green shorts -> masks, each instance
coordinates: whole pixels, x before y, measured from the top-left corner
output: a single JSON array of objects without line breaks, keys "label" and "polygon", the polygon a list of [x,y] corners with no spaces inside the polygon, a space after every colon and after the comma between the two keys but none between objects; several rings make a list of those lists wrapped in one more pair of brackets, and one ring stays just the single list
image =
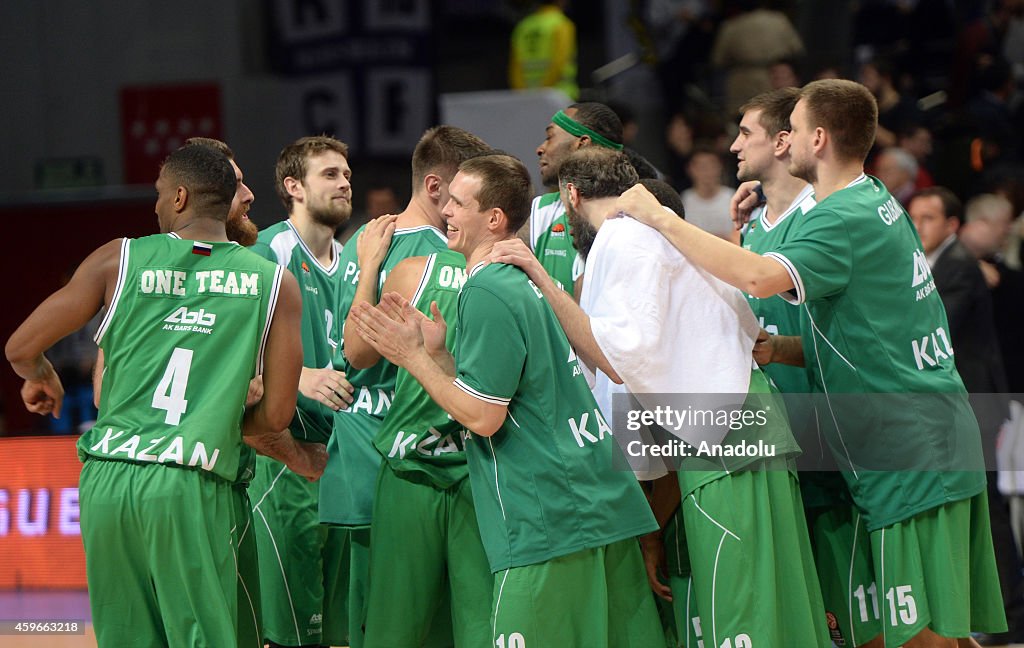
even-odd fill
[{"label": "green shorts", "polygon": [[490,620],[493,579],[480,537],[469,480],[464,479],[447,489],[436,488],[420,473],[397,475],[388,463],[384,461],[378,481],[371,533],[370,581],[365,636],[367,646],[423,646],[429,637],[454,632],[455,646],[490,646],[492,634]]},{"label": "green shorts", "polygon": [[554,646],[561,648],[664,648],[665,638],[646,578],[640,549],[636,539],[626,539],[599,548],[583,550],[536,564],[499,571],[493,577],[492,645],[496,648],[528,648]]},{"label": "green shorts", "polygon": [[675,646],[679,648],[695,647],[704,645],[702,639],[700,617],[693,590],[692,578],[688,575],[670,575],[669,586],[672,592],[672,604],[676,642]]},{"label": "green shorts", "polygon": [[85,462],[80,477],[80,525],[85,551],[90,603],[98,646],[128,647],[173,646],[237,646],[237,609],[238,583],[231,544],[235,497],[230,483],[201,471],[160,465],[90,459]]},{"label": "green shorts", "polygon": [[701,633],[705,645],[800,646],[830,646],[821,594],[815,569],[797,479],[788,469],[743,470],[705,484],[683,498],[682,512]]},{"label": "green shorts", "polygon": [[870,533],[871,550],[874,559],[877,588],[863,597],[865,607],[879,609],[886,648],[900,646],[926,627],[944,637],[967,637],[972,632],[998,633],[1007,629],[992,541],[986,491],[979,495],[940,506],[903,521]]},{"label": "green shorts", "polygon": [[880,634],[881,628],[877,608],[871,605],[869,597],[875,592],[874,570],[869,534],[858,508],[847,502],[820,514],[811,522],[814,541],[815,560],[821,585],[830,635],[837,645],[855,646],[863,644]]},{"label": "green shorts", "polygon": [[249,487],[249,497],[253,506],[253,521],[257,546],[263,619],[264,637],[282,645],[328,644],[339,645],[347,641],[346,588],[341,586],[343,562],[348,550],[348,536],[342,529],[330,529],[320,524],[317,511],[318,486],[291,472],[280,462],[261,456],[257,458],[255,475]]},{"label": "green shorts", "polygon": [[262,648],[264,644],[261,623],[262,616],[260,594],[258,554],[252,520],[252,508],[245,485],[235,484],[233,487],[235,520],[232,529],[232,545],[234,552],[237,575],[238,643],[239,648]]},{"label": "green shorts", "polygon": [[678,508],[666,524],[663,534],[663,544],[668,575],[673,576],[688,577],[691,572],[686,536],[683,527],[681,508]]},{"label": "green shorts", "polygon": [[328,443],[328,461],[323,475],[319,482],[320,493],[319,518],[322,523],[353,528],[367,528],[371,523],[376,482],[382,460],[381,455],[373,444],[384,420],[365,413],[335,412],[333,433]]},{"label": "green shorts", "polygon": [[671,619],[662,618],[664,626],[666,621],[671,621],[671,633],[666,627],[666,637],[671,637],[670,646],[698,646],[701,638],[696,632],[699,628],[700,618],[696,608],[696,601],[693,595],[689,553],[682,521],[681,508],[678,508],[666,524],[663,533],[663,546],[669,586],[672,592],[672,600],[671,604],[658,599],[659,605],[671,605]]},{"label": "green shorts", "polygon": [[[363,648],[364,629],[366,602],[369,586],[370,528],[349,529],[328,526],[331,534],[339,534],[346,538],[342,559],[344,568],[340,570],[340,581],[337,586],[340,597],[344,599],[344,606],[335,608],[344,615],[347,631],[349,648]],[[324,641],[332,646],[338,643]]]}]

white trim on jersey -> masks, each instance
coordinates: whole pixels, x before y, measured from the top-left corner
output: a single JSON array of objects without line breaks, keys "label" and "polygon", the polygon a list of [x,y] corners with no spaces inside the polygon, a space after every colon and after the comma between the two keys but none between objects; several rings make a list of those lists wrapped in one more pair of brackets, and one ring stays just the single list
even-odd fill
[{"label": "white trim on jersey", "polygon": [[495,602],[494,612],[494,620],[492,626],[492,645],[497,645],[497,636],[496,629],[499,610],[504,586],[508,575],[509,569],[505,569],[499,589],[498,595]]},{"label": "white trim on jersey", "polygon": [[[676,525],[676,531],[674,535],[675,545],[676,564],[677,566],[682,564],[681,538],[683,534],[681,513],[678,517]],[[688,590],[688,595],[687,610],[689,610],[689,587]]]},{"label": "white trim on jersey", "polygon": [[788,291],[779,293],[780,297],[791,304],[798,305],[804,303],[806,296],[804,285],[797,269],[788,258],[777,252],[768,252],[762,256],[769,258],[781,264],[789,275],[794,285],[794,289],[796,293],[795,297]]},{"label": "white trim on jersey", "polygon": [[393,236],[399,236],[424,231],[432,231],[442,240],[447,244],[447,237],[438,228],[431,225],[422,225],[413,227],[396,229],[393,234]]},{"label": "white trim on jersey", "polygon": [[726,539],[730,536],[736,540],[741,541],[738,536],[708,514],[698,503],[693,493],[690,493],[689,497],[697,510],[716,526],[721,529],[723,533],[716,551],[715,561],[713,566],[711,603],[712,611],[711,625],[712,629],[713,645],[719,645],[717,641],[716,604],[716,596],[718,567],[722,548]]},{"label": "white trim on jersey", "polygon": [[111,323],[123,292],[129,263],[130,249],[130,239],[126,237],[122,239],[119,260],[119,265],[118,276],[112,296],[110,305],[100,324],[94,337],[95,342],[98,346]]},{"label": "white trim on jersey", "polygon": [[[535,197],[531,202],[531,208],[530,215],[528,219],[529,227],[529,246],[531,250],[535,252],[536,245],[541,234],[549,228],[550,228],[559,215],[565,212],[565,208],[560,196],[551,202],[541,207],[540,202],[551,193],[558,193],[556,192],[549,192]],[[544,219],[539,218],[542,208],[544,211]]]},{"label": "white trim on jersey", "polygon": [[292,615],[296,633],[296,637],[298,641],[297,645],[302,645],[303,639],[298,627],[294,604],[292,600],[287,580],[287,575],[270,525],[260,507],[275,487],[278,481],[288,469],[283,465],[281,469],[271,482],[270,485],[260,498],[258,502],[252,507],[252,512],[259,514],[266,528],[279,566],[281,570],[282,581],[284,585]]},{"label": "white trim on jersey", "polygon": [[[883,599],[886,591],[884,584],[885,572],[885,561],[884,557],[885,549],[885,527],[881,528],[880,553],[880,574],[878,586],[878,593],[883,595]],[[879,615],[879,620],[882,632],[883,641],[883,645],[887,643],[886,632],[887,625],[884,612]],[[895,609],[892,613],[895,614]]]},{"label": "white trim on jersey", "polygon": [[487,439],[493,462],[495,478],[496,492],[499,503],[500,509],[502,513],[503,519],[507,521],[506,513],[503,504],[503,499],[501,495],[498,474],[497,457],[493,445],[492,437],[488,437]]},{"label": "white trim on jersey", "polygon": [[481,261],[476,264],[470,269],[468,273],[468,277],[471,277],[481,270],[487,265],[487,261]]},{"label": "white trim on jersey", "polygon": [[[727,538],[727,531],[722,534],[717,550],[713,567],[711,594],[711,622],[713,645],[718,647],[717,634],[717,582],[718,570],[722,548]],[[701,629],[706,632],[706,628]]]},{"label": "white trim on jersey", "polygon": [[309,437],[306,425],[303,419],[303,413],[301,408],[297,406],[295,412],[295,418],[297,418],[301,427],[303,440],[309,440]]},{"label": "white trim on jersey", "polygon": [[811,338],[814,349],[815,357],[818,368],[818,373],[821,378],[822,387],[829,409],[830,414],[849,466],[855,479],[860,479],[851,459],[836,416],[830,401],[828,388],[825,382],[817,340],[818,335],[845,361],[850,364],[831,344],[828,340],[820,331],[817,327],[810,313],[809,307],[805,306],[805,311],[812,326]]},{"label": "white trim on jersey", "polygon": [[[493,445],[493,437],[488,437],[487,440],[489,450],[493,461],[496,493],[503,519],[507,523],[507,518],[503,503],[498,476],[498,463],[496,454]],[[495,603],[494,612],[494,624],[492,627],[492,638],[496,633],[497,618],[499,611],[503,589],[509,570],[510,569],[506,568]],[[509,549],[511,554],[511,545]],[[494,638],[495,643],[497,638]]]},{"label": "white trim on jersey", "polygon": [[275,269],[275,273],[268,302],[265,326],[261,339],[258,351],[257,360],[256,375],[263,374],[265,350],[272,322],[280,292],[280,288],[283,277],[284,266],[278,265]]},{"label": "white trim on jersey", "polygon": [[[302,248],[309,259],[328,276],[332,276],[338,268],[341,249],[341,245],[336,241],[332,239],[331,243],[332,253],[332,261],[329,267],[324,267],[308,247],[296,228],[290,220],[286,220],[285,223],[291,230],[294,235],[297,242]],[[288,261],[281,262],[281,265],[286,265],[290,259],[290,249]],[[277,241],[276,235],[270,247],[274,247],[273,243]]]},{"label": "white trim on jersey", "polygon": [[852,645],[857,647],[858,643],[855,637],[855,625],[853,614],[853,600],[854,596],[853,577],[857,546],[861,517],[859,513],[855,513],[856,516],[853,539],[851,544],[849,573],[848,580],[848,607],[849,631]]},{"label": "white trim on jersey", "polygon": [[[789,207],[770,224],[766,220],[767,205],[761,208],[758,219],[762,226],[765,232],[771,231],[799,208],[804,207],[804,202],[809,198],[813,200],[813,185],[807,184],[798,194],[791,203]],[[804,208],[804,212],[809,211]]]},{"label": "white trim on jersey", "polygon": [[677,629],[677,632],[686,632],[686,648],[690,648],[690,628],[692,621],[690,615],[693,608],[691,604],[693,582],[692,575],[687,577],[687,595],[685,624],[684,628]]},{"label": "white trim on jersey", "polygon": [[517,428],[522,429],[520,425],[515,419],[510,410],[506,411],[508,417],[513,423]]},{"label": "white trim on jersey", "polygon": [[[427,262],[416,289],[410,301],[413,306],[419,308],[417,304],[423,293],[426,287],[428,278],[431,273],[437,257],[437,253],[433,253],[427,257]],[[429,303],[427,306],[429,311]]]},{"label": "white trim on jersey", "polygon": [[296,244],[296,239],[301,240],[293,230],[290,229],[274,235],[268,245],[274,253],[278,264],[284,266],[288,266],[290,262],[292,252]]},{"label": "white trim on jersey", "polygon": [[[297,622],[295,606],[291,596],[286,573],[276,541],[274,537],[268,521],[262,511],[257,508],[253,510],[259,513],[266,527],[280,570],[292,617],[298,645],[302,645],[304,639],[301,635]],[[282,472],[288,468],[283,467]]]},{"label": "white trim on jersey", "polygon": [[[259,629],[259,618],[249,589],[238,567],[238,552],[245,533],[249,527],[249,521],[247,521],[246,526],[239,538],[238,545],[232,547],[232,554],[234,561],[236,573],[236,578],[242,589],[245,595],[254,629]],[[262,642],[258,640],[257,645],[253,648],[261,648]],[[240,606],[238,613],[241,617],[243,611]],[[242,623],[241,618],[239,618],[239,623]],[[234,528],[231,532],[234,533]]]},{"label": "white trim on jersey", "polygon": [[738,536],[712,517],[701,507],[692,492],[689,496],[697,510],[701,512],[704,516],[725,533],[731,536],[736,540],[741,541]]},{"label": "white trim on jersey", "polygon": [[[507,523],[507,518],[503,503],[500,486],[498,472],[498,460],[494,448],[493,437],[487,437],[488,448],[491,454],[494,471],[496,493],[502,515],[503,521]],[[504,584],[504,577],[502,583],[499,589],[499,593],[495,605],[495,620],[497,619],[498,607],[500,604],[501,594]],[[511,555],[511,540],[506,532],[506,537],[509,541],[509,552]],[[508,570],[506,568],[505,578],[507,578]]]},{"label": "white trim on jersey", "polygon": [[858,177],[853,180],[843,188],[848,188],[864,182],[868,180],[866,173],[862,172]]},{"label": "white trim on jersey", "polygon": [[511,399],[488,395],[481,392],[468,385],[459,378],[456,378],[453,384],[464,392],[477,399],[493,404],[509,406]]},{"label": "white trim on jersey", "polygon": [[852,370],[856,372],[856,368],[828,339],[820,330],[817,326],[805,303],[805,311],[806,311],[814,333],[817,333],[840,359],[842,359]]}]

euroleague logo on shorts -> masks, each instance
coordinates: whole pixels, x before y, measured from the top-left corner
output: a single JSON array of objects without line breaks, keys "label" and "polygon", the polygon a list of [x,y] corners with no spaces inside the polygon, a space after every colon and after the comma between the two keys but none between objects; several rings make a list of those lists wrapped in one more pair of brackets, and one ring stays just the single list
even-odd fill
[{"label": "euroleague logo on shorts", "polygon": [[826,621],[829,631],[831,639],[836,646],[845,646],[846,644],[840,629],[837,617],[831,612],[826,611]]}]

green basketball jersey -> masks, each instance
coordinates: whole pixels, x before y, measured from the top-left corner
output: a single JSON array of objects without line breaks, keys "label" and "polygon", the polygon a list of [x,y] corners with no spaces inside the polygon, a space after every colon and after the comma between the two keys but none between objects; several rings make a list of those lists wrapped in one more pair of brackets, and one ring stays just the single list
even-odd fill
[{"label": "green basketball jersey", "polygon": [[[334,357],[335,368],[344,371],[354,388],[354,403],[334,414],[334,434],[328,449],[328,462],[320,484],[320,520],[324,523],[355,527],[368,526],[372,517],[374,491],[382,457],[374,443],[394,399],[396,384],[397,368],[383,357],[371,367],[360,370],[353,368],[344,356],[342,340]],[[437,228],[426,225],[417,227],[396,229],[389,249],[381,265],[376,293],[377,300],[388,272],[405,258],[447,251],[447,239]],[[335,311],[340,322],[348,316],[357,289],[360,275],[356,244],[345,246],[342,255],[342,282],[338,292]],[[362,231],[361,227],[354,236],[358,237]]]},{"label": "green basketball jersey", "polygon": [[535,255],[552,278],[570,294],[574,293],[575,280],[583,274],[583,260],[579,258],[571,237],[571,231],[565,208],[557,191],[536,197],[531,204],[530,227],[530,243]]},{"label": "green basketball jersey", "polygon": [[[368,369],[355,369],[344,359],[343,342],[338,347],[335,359],[335,367],[345,372],[349,381],[355,389],[354,401],[349,409],[338,413],[343,417],[346,412],[369,414],[383,419],[391,404],[395,390],[397,368],[384,358]],[[436,227],[426,226],[396,229],[388,252],[381,266],[376,294],[378,300],[388,272],[401,261],[409,257],[426,255],[447,250],[447,239]],[[343,248],[341,258],[342,278],[336,301],[335,311],[339,322],[343,322],[347,317],[357,290],[359,278],[359,267],[356,245],[352,244]],[[364,225],[353,236],[353,242],[362,233]]]},{"label": "green basketball jersey", "polygon": [[[375,439],[375,446],[397,473],[410,472],[424,473],[438,488],[448,488],[468,475],[464,450],[463,427],[436,404],[419,382],[404,369],[398,368],[394,400],[396,404],[389,412]],[[450,351],[454,348],[458,295],[466,281],[465,257],[458,253],[446,251],[430,255],[415,294],[410,302],[421,311],[429,315],[431,302],[436,302],[448,325],[446,345]]]},{"label": "green basketball jersey", "polygon": [[869,531],[884,527],[941,504],[973,496],[985,488],[980,434],[955,365],[945,313],[917,234],[904,209],[876,178],[862,175],[845,188],[828,196],[795,223],[786,241],[767,255],[784,265],[796,288],[786,297],[804,307],[810,329],[803,339],[804,353],[814,386],[825,394],[818,409],[823,428],[857,505],[864,511]]},{"label": "green basketball jersey", "polygon": [[492,571],[532,564],[647,533],[658,527],[633,473],[612,469],[613,452],[618,452],[612,434],[595,401],[562,328],[541,292],[520,269],[502,263],[474,267],[459,299],[456,340],[456,386],[479,400],[508,406],[508,417],[491,438],[467,433],[466,454],[481,535]]},{"label": "green basketball jersey", "polygon": [[[336,319],[332,309],[339,279],[339,261],[341,245],[333,242],[332,262],[329,267],[322,266],[288,219],[261,231],[257,242],[250,249],[261,256],[287,268],[297,279],[302,299],[302,314],[301,323],[303,355],[303,368],[330,368],[334,349],[338,345],[340,320]],[[295,438],[322,443],[329,438],[332,428],[333,412],[318,401],[308,398],[300,393],[298,397],[296,413],[289,427]]]},{"label": "green basketball jersey", "polygon": [[133,462],[147,462],[203,469],[232,482],[242,476],[239,459],[242,445],[241,422],[250,379],[261,370],[262,354],[283,271],[232,242],[207,243],[185,240],[174,234],[122,240],[119,273],[111,303],[95,338],[104,352],[103,397],[95,426],[77,442],[81,459],[91,456]]},{"label": "green basketball jersey", "polygon": [[[808,185],[797,196],[787,210],[772,223],[767,223],[764,215],[765,207],[759,207],[753,214],[742,234],[743,247],[761,255],[776,249],[786,240],[795,223],[815,205],[812,186]],[[801,336],[801,321],[803,309],[777,296],[760,299],[746,294],[749,305],[763,328],[771,335]],[[811,391],[805,368],[772,363],[762,368],[782,393],[806,394]]]}]

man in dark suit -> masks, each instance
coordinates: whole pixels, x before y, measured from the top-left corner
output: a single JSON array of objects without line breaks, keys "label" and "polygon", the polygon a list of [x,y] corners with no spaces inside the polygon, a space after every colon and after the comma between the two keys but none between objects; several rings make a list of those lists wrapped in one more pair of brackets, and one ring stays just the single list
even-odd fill
[{"label": "man in dark suit", "polygon": [[[910,199],[907,210],[918,231],[934,282],[945,307],[956,366],[968,391],[972,394],[972,401],[986,447],[987,460],[992,461],[996,431],[1007,416],[1005,395],[1007,384],[1003,362],[993,317],[992,296],[976,257],[956,236],[962,220],[963,204],[949,189],[935,186],[921,190]],[[1020,577],[1020,560],[1011,533],[1007,501],[995,487],[995,471],[989,471],[990,519],[1009,626],[1006,636],[987,638],[997,642],[1019,639],[1024,631],[1024,599]],[[984,640],[982,645],[993,645]]]},{"label": "man in dark suit", "polygon": [[1024,272],[1009,265],[1005,255],[1015,222],[1013,205],[1006,197],[995,194],[981,194],[972,198],[966,205],[964,211],[965,221],[958,234],[961,242],[978,258],[992,297],[993,316],[1001,350],[1009,391],[1015,394],[1024,393],[1024,345],[1020,337],[1020,327],[1024,317]]},{"label": "man in dark suit", "polygon": [[916,193],[908,203],[908,211],[918,231],[935,284],[945,306],[951,339],[955,352],[956,367],[970,393],[1005,392],[1007,387],[1000,349],[993,321],[992,299],[977,259],[959,240],[957,233],[961,223],[963,211],[962,203],[951,191],[943,187],[931,187]]}]

